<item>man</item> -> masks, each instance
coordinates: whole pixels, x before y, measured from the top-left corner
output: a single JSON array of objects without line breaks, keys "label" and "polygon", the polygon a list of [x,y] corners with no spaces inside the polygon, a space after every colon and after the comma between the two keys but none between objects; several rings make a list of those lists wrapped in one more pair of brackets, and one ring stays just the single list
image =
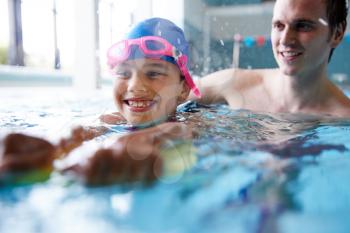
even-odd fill
[{"label": "man", "polygon": [[233,109],[248,109],[254,111],[260,111],[277,113],[281,112],[329,115],[339,117],[350,117],[350,100],[328,79],[327,66],[333,51],[339,44],[343,38],[347,23],[347,0],[277,0],[274,9],[272,23],[271,38],[274,56],[280,68],[274,69],[248,70],[228,69],[211,74],[199,80],[198,85],[203,97],[197,101],[208,103],[217,102],[227,102]]}]

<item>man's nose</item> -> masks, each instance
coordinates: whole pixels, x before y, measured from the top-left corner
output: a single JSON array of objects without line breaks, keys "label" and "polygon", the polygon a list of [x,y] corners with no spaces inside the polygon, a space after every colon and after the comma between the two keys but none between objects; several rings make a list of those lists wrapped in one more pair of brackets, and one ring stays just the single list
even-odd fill
[{"label": "man's nose", "polygon": [[286,27],[281,34],[280,41],[281,44],[286,46],[293,45],[294,45],[296,41],[296,37],[297,33],[292,28],[288,27]]}]

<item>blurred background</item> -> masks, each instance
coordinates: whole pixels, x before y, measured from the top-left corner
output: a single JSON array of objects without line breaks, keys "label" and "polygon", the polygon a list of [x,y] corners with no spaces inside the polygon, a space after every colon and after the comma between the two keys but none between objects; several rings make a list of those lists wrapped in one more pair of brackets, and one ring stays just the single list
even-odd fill
[{"label": "blurred background", "polygon": [[[56,85],[73,86],[89,89],[99,88],[103,85],[109,85],[112,80],[108,73],[105,55],[109,46],[121,39],[131,26],[144,19],[151,17],[163,17],[173,21],[184,30],[191,47],[190,70],[193,75],[200,76],[229,67],[253,68],[276,67],[270,43],[270,35],[271,21],[274,1],[251,0],[104,0],[0,0],[0,86],[27,85]],[[332,78],[346,82],[350,73],[350,68],[348,64],[350,59],[350,40],[348,34],[336,50],[329,69]]]}]

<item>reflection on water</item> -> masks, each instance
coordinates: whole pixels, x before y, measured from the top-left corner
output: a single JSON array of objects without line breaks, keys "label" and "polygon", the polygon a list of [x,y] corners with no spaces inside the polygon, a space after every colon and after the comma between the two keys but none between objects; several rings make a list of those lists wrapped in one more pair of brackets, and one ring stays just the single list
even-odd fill
[{"label": "reflection on water", "polygon": [[[350,226],[348,219],[350,212],[350,187],[347,183],[350,177],[350,120],[335,120],[285,114],[269,115],[242,110],[234,112],[224,105],[212,106],[200,106],[194,103],[188,103],[181,107],[177,119],[194,124],[199,136],[193,143],[197,148],[197,164],[176,182],[170,183],[159,182],[148,188],[120,186],[116,185],[102,188],[85,188],[77,184],[66,185],[55,173],[49,181],[30,186],[12,187],[0,187],[0,232],[210,232],[350,232]],[[66,132],[69,127],[75,124],[91,122],[95,123],[99,114],[113,108],[108,93],[99,93],[88,96],[77,96],[68,91],[59,93],[50,91],[42,98],[43,94],[23,98],[28,92],[17,94],[9,92],[1,98],[6,100],[0,108],[1,112],[0,125],[2,134],[13,130],[22,131],[55,139]]]}]

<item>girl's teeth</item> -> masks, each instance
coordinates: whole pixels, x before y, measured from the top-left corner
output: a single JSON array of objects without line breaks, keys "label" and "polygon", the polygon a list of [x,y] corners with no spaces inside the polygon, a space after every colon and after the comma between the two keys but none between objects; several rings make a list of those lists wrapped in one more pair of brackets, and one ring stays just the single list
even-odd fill
[{"label": "girl's teeth", "polygon": [[129,101],[129,105],[132,107],[146,107],[150,106],[151,102],[152,101]]}]

